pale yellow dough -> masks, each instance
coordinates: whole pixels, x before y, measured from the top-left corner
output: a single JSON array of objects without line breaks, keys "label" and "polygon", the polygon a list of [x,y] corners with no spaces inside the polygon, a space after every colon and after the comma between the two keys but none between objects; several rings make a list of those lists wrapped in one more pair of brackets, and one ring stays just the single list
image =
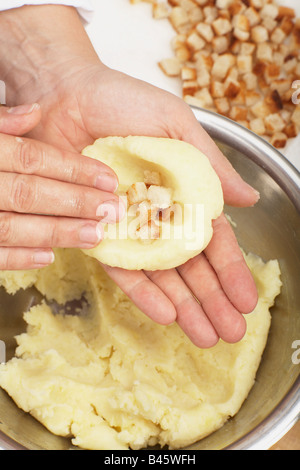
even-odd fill
[{"label": "pale yellow dough", "polygon": [[97,159],[106,164],[115,171],[119,179],[119,195],[125,194],[128,189],[132,184],[144,181],[144,170],[157,171],[162,177],[162,185],[173,190],[173,200],[182,210],[182,223],[172,225],[169,237],[168,226],[164,224],[164,236],[148,245],[142,243],[131,236],[130,227],[133,223],[133,218],[129,216],[122,220],[121,224],[105,226],[105,240],[97,247],[85,253],[96,258],[105,264],[131,270],[141,269],[152,270],[170,269],[179,266],[195,256],[205,249],[212,237],[212,220],[217,218],[222,212],[224,203],[221,184],[207,157],[193,146],[184,142],[172,139],[134,136],[124,137],[111,137],[100,139],[83,151],[83,155]]},{"label": "pale yellow dough", "polygon": [[[76,250],[56,250],[56,262],[46,269],[21,275],[22,286],[34,284],[48,299],[55,299],[61,303],[80,296],[84,293],[91,305],[90,314],[83,316],[54,316],[45,302],[25,313],[28,331],[17,338],[18,347],[15,358],[0,367],[0,384],[23,410],[30,413],[55,434],[71,437],[74,445],[87,449],[137,449],[157,444],[174,448],[182,448],[202,438],[222,426],[228,418],[236,414],[252,387],[266,342],[270,325],[270,309],[281,288],[279,265],[277,261],[264,262],[254,255],[248,255],[246,259],[258,286],[259,302],[254,312],[246,316],[248,328],[245,338],[232,346],[221,341],[210,350],[202,350],[192,345],[176,324],[167,327],[157,325],[139,311],[107,276],[95,260]],[[7,287],[12,284],[13,291],[18,281],[11,272],[7,279]]]}]

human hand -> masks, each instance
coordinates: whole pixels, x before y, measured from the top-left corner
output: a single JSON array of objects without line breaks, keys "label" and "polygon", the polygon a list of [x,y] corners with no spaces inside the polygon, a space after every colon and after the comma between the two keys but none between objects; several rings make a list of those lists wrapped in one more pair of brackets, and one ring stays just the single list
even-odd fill
[{"label": "human hand", "polygon": [[[71,151],[80,151],[97,138],[112,135],[143,135],[181,139],[195,146],[207,155],[220,178],[226,203],[243,207],[254,205],[258,198],[257,193],[243,181],[200,125],[187,105],[176,97],[150,85],[109,69],[102,64],[94,52],[74,11],[61,7],[27,7],[22,9],[23,21],[18,24],[20,29],[27,25],[26,38],[32,34],[35,9],[47,8],[47,24],[43,25],[43,38],[48,35],[51,46],[47,48],[33,37],[27,49],[37,57],[43,57],[43,76],[36,80],[36,75],[27,70],[29,78],[22,86],[12,88],[19,100],[40,102],[43,110],[41,122],[29,135]],[[143,312],[159,323],[168,324],[176,321],[193,342],[200,347],[212,347],[220,338],[229,342],[237,342],[245,334],[246,324],[242,314],[252,311],[257,301],[257,291],[251,274],[247,267],[232,230],[223,214],[214,224],[214,237],[204,252],[177,269],[156,272],[126,271],[117,268],[103,267],[112,278]],[[56,8],[60,8],[61,30],[56,17],[51,23],[51,13]],[[7,73],[9,81],[14,84],[13,73]],[[51,49],[56,50],[56,56],[51,56]],[[65,24],[70,26],[66,34]],[[76,31],[76,37],[72,37],[72,31]],[[42,21],[39,13],[38,26]],[[57,50],[62,51],[57,58]]]},{"label": "human hand", "polygon": [[0,107],[0,185],[1,189],[0,208],[0,270],[38,269],[54,262],[53,247],[71,247],[90,248],[95,246],[103,239],[103,218],[100,224],[101,215],[107,213],[107,204],[113,204],[111,213],[118,216],[119,199],[113,192],[117,189],[118,181],[113,171],[105,165],[92,159],[85,159],[78,153],[60,150],[53,146],[29,139],[18,137],[33,129],[40,122],[41,114],[39,104],[10,108]]}]

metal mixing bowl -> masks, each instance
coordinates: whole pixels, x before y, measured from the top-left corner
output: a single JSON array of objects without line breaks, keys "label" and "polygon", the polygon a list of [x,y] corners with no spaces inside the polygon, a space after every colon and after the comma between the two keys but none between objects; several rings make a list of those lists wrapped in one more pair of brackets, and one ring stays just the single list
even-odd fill
[{"label": "metal mixing bowl", "polygon": [[[240,244],[244,249],[257,254],[266,260],[278,258],[282,270],[283,290],[272,311],[272,325],[268,341],[253,389],[237,415],[226,423],[221,429],[199,442],[189,447],[190,450],[219,449],[241,450],[256,449],[268,449],[282,437],[295,423],[300,415],[300,402],[299,355],[294,348],[300,341],[300,175],[278,151],[251,132],[226,118],[210,112],[193,108],[198,121],[204,126],[240,174],[261,193],[261,200],[255,207],[246,209],[226,208],[227,212],[237,224],[236,234]],[[72,448],[69,440],[54,436],[30,416],[19,410],[3,390],[0,390],[0,449],[31,449],[62,450]],[[0,295],[0,339],[6,343],[8,360],[13,354],[15,345],[13,337],[23,331],[25,326],[22,320],[22,312],[30,306],[36,295],[35,291],[23,292],[13,297],[8,296],[2,291]]]}]

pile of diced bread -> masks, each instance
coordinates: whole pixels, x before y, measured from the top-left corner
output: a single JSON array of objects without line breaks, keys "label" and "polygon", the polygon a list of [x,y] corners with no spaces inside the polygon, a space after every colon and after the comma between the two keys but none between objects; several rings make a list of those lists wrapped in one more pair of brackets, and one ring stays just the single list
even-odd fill
[{"label": "pile of diced bread", "polygon": [[294,9],[284,6],[278,6],[273,0],[167,0],[160,2],[153,0],[130,0],[132,4],[144,1],[153,4],[153,17],[159,19],[168,17],[177,34],[172,41],[174,56],[163,60],[158,64],[167,76],[180,77],[182,81],[183,98],[190,104],[214,111],[228,117],[250,129],[267,140],[276,148],[284,148],[289,138],[297,137],[300,129],[300,19],[296,18]]},{"label": "pile of diced bread", "polygon": [[161,175],[155,171],[146,171],[144,173],[144,181],[135,183],[131,185],[126,194],[129,208],[133,209],[135,215],[138,214],[138,226],[135,234],[138,239],[144,242],[159,239],[160,237],[160,221],[170,221],[174,211],[173,201],[172,199],[173,193],[172,189],[162,186],[161,179]]}]

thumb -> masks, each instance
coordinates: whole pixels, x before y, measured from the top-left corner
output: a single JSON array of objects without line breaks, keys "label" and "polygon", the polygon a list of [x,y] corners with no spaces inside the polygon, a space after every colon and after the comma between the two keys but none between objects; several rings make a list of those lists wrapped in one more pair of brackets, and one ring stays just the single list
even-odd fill
[{"label": "thumb", "polygon": [[41,112],[40,105],[36,103],[34,104],[27,104],[9,108],[4,106],[0,106],[0,132],[4,134],[8,134],[13,135],[20,136],[25,134],[34,128],[39,122],[41,118]]}]

